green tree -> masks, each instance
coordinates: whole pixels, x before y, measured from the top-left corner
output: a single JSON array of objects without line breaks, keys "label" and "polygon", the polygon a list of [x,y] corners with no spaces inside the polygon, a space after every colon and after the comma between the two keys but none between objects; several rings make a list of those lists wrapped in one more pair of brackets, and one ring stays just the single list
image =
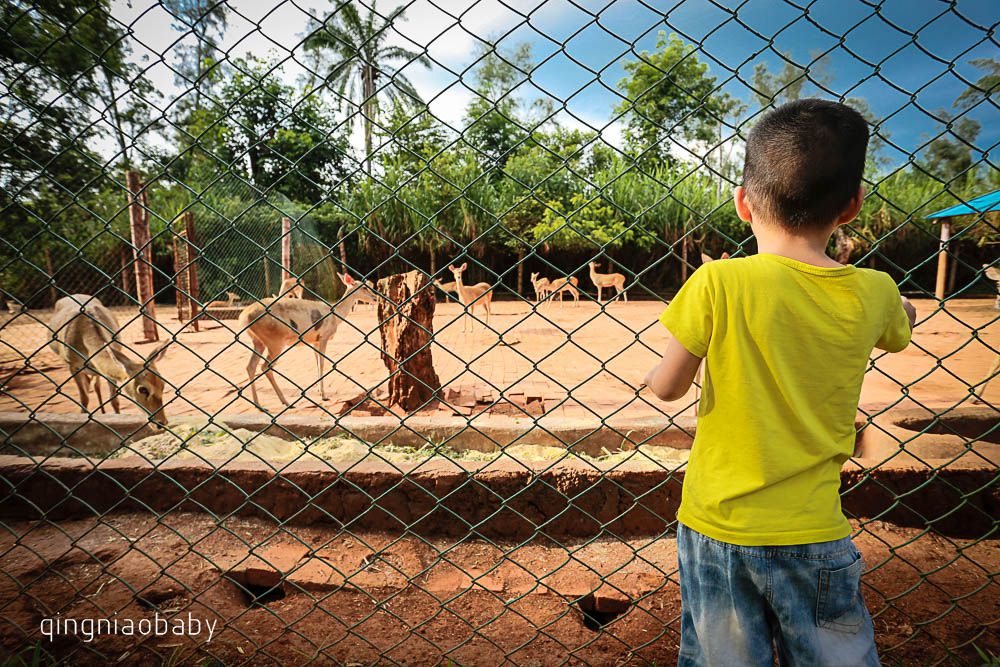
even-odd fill
[{"label": "green tree", "polygon": [[124,34],[112,18],[106,0],[84,5],[56,0],[34,0],[30,2],[12,1],[0,4],[0,67],[4,82],[4,118],[0,126],[0,204],[4,233],[0,243],[0,284],[23,300],[39,296],[47,302],[58,296],[55,289],[42,290],[50,278],[58,283],[60,265],[76,258],[88,263],[81,249],[90,246],[89,236],[105,228],[108,221],[94,217],[94,191],[100,187],[104,161],[90,147],[103,129],[97,116],[102,107],[101,97],[105,68],[120,68],[124,60]]},{"label": "green tree", "polygon": [[218,43],[224,34],[227,24],[228,4],[215,0],[162,0],[162,5],[175,19],[173,26],[176,30],[190,34],[193,38],[194,43],[181,43],[176,49],[178,56],[175,79],[178,85],[190,87],[194,94],[190,105],[197,109],[201,107],[203,97],[212,83],[218,79],[217,73],[213,77],[213,70],[221,67],[220,60],[215,55],[218,50]]},{"label": "green tree", "polygon": [[400,62],[404,65],[414,62],[429,68],[431,60],[426,56],[389,43],[393,25],[403,21],[406,5],[398,7],[382,20],[377,11],[377,2],[373,2],[367,16],[362,16],[353,2],[342,1],[322,21],[322,25],[309,34],[304,43],[305,48],[316,56],[322,69],[325,86],[333,91],[339,102],[346,102],[360,112],[360,119],[363,125],[366,155],[365,164],[371,166],[373,128],[378,122],[380,97],[417,103],[422,101],[414,86],[400,70]]},{"label": "green tree", "polygon": [[697,58],[696,48],[674,35],[667,36],[661,30],[654,52],[642,51],[637,60],[624,63],[627,76],[617,84],[626,99],[615,110],[626,118],[625,136],[631,150],[648,160],[660,162],[670,160],[669,148],[678,139],[708,141],[712,139],[718,120],[728,112],[731,100],[717,89],[715,77],[710,75],[708,66]]},{"label": "green tree", "polygon": [[527,141],[551,113],[551,105],[545,99],[527,100],[517,92],[529,78],[534,66],[531,44],[521,43],[509,53],[499,53],[493,46],[482,46],[477,56],[473,82],[474,97],[466,109],[466,127],[462,137],[479,155],[485,169],[502,168],[520,145]]},{"label": "green tree", "polygon": [[245,176],[262,193],[276,191],[296,202],[315,202],[345,175],[348,145],[346,139],[320,98],[314,93],[301,94],[283,81],[280,72],[273,64],[257,59],[239,59],[234,61],[232,74],[218,91],[216,103],[209,108],[194,110],[190,115],[186,131],[194,140],[197,150],[182,150],[188,165],[176,178],[189,186],[213,182],[221,169]]}]

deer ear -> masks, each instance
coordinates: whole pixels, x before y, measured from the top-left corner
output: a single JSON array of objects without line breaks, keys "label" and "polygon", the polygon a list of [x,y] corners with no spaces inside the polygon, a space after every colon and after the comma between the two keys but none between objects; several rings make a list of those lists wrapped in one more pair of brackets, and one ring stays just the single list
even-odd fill
[{"label": "deer ear", "polygon": [[466,262],[460,267],[462,271],[465,271],[467,268],[467,262]]},{"label": "deer ear", "polygon": [[727,252],[723,252],[722,256],[721,254],[721,259],[728,259],[730,258],[730,254]]},{"label": "deer ear", "polygon": [[713,261],[713,258],[705,252],[701,253],[701,257],[702,263],[707,263]]},{"label": "deer ear", "polygon": [[147,358],[147,364],[154,364],[163,357],[172,341],[168,340],[156,348]]}]

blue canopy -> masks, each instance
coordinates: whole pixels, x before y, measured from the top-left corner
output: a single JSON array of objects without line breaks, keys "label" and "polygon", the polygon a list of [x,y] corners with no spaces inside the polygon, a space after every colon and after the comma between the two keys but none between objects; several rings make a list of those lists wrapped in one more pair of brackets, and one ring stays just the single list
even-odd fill
[{"label": "blue canopy", "polygon": [[992,211],[1000,210],[1000,190],[982,195],[965,203],[956,205],[936,212],[927,216],[927,218],[939,218],[956,216],[960,215],[977,214]]}]

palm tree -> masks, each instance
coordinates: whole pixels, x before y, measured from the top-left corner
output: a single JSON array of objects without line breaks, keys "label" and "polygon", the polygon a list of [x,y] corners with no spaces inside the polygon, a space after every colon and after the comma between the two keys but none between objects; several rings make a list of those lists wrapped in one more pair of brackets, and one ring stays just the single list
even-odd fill
[{"label": "palm tree", "polygon": [[[415,62],[429,68],[431,63],[428,56],[386,43],[393,22],[401,19],[407,7],[401,5],[382,20],[374,1],[366,17],[362,17],[351,1],[341,1],[323,20],[322,25],[306,38],[304,47],[318,56],[327,54],[331,63],[324,74],[325,84],[334,90],[340,101],[346,100],[361,110],[366,152],[366,165],[370,165],[372,146],[372,127],[378,113],[378,99],[380,95],[390,99],[422,104],[421,99],[413,85],[394,63],[403,61],[403,65]],[[388,78],[390,83],[380,88],[382,78]]]}]

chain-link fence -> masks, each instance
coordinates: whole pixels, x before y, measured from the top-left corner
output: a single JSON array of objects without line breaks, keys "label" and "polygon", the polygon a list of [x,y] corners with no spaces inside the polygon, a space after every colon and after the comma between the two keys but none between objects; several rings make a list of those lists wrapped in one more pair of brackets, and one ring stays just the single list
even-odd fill
[{"label": "chain-link fence", "polygon": [[708,258],[754,254],[754,240],[729,200],[740,179],[744,135],[769,107],[807,95],[839,99],[864,112],[872,130],[864,209],[830,244],[832,257],[890,273],[919,310],[912,346],[899,355],[874,355],[862,389],[857,450],[842,472],[842,502],[868,566],[862,582],[884,664],[997,663],[998,428],[997,225],[997,23],[992,3],[726,2],[372,2],[193,0],[9,1],[0,6],[3,118],[0,148],[0,418],[3,437],[0,536],[0,644],[7,663],[276,663],[665,664],[676,660],[680,608],[674,531],[684,469],[696,422],[698,388],[679,401],[660,403],[640,383],[669,337],[656,318],[689,274]]}]

